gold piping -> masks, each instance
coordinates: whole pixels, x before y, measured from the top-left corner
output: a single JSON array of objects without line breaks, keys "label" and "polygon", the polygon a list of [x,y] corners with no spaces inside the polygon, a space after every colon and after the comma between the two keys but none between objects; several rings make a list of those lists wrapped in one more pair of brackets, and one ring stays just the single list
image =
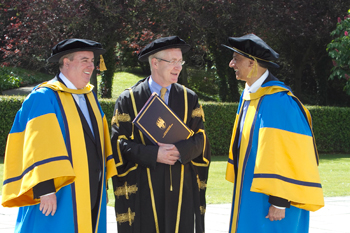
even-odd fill
[{"label": "gold piping", "polygon": [[272,62],[264,59],[262,59],[258,57],[256,57],[247,53],[240,50],[234,47],[231,48],[233,48],[239,52],[244,54],[254,59],[255,61],[256,59],[267,62]]},{"label": "gold piping", "polygon": [[184,94],[184,104],[185,108],[184,115],[184,122],[186,125],[187,121],[188,107],[187,92],[186,87],[182,85],[183,86]]},{"label": "gold piping", "polygon": [[157,233],[159,233],[159,230],[158,221],[156,208],[155,206],[154,193],[152,184],[151,179],[150,169],[148,167],[147,169],[147,173],[149,186],[150,190],[152,205],[154,217],[155,224],[156,230]]},{"label": "gold piping", "polygon": [[[154,217],[156,232],[157,233],[159,233],[159,229],[158,222],[157,213],[155,203],[154,194],[151,177],[150,170],[151,169],[147,168],[147,172],[148,182],[150,190],[151,202],[152,200],[152,206]],[[130,88],[129,87],[130,98],[131,96],[133,107],[135,117],[138,113],[137,110],[135,100],[132,89]],[[141,131],[139,130],[140,137],[143,144],[144,146],[145,144],[145,142]]]},{"label": "gold piping", "polygon": [[202,158],[205,163],[206,164],[198,163],[197,163],[193,161],[191,161],[192,164],[196,166],[204,167],[208,167],[209,165],[209,160],[204,157],[206,145],[206,135],[204,130],[202,129],[200,129],[196,132],[198,133],[202,133],[204,137],[203,153],[202,151],[203,158]]},{"label": "gold piping", "polygon": [[181,164],[181,177],[180,184],[179,197],[178,208],[177,217],[175,233],[178,233],[179,231],[179,225],[180,221],[181,209],[183,193],[183,189],[184,175],[184,166],[185,165]]},{"label": "gold piping", "polygon": [[[124,164],[120,149],[120,139],[123,139],[128,140],[125,135],[120,135],[118,138],[117,143],[116,141],[117,146],[117,150],[118,156],[120,162],[116,164],[116,168],[117,168],[122,165]],[[136,165],[130,168],[130,169],[125,172],[121,174],[118,173],[117,175],[118,177],[122,177],[126,176],[129,172],[137,169],[138,165],[139,164],[134,164]],[[117,170],[118,172],[118,169]]]},{"label": "gold piping", "polygon": [[169,171],[170,169],[170,191],[173,191],[172,178],[172,165],[168,165],[170,166]]},{"label": "gold piping", "polygon": [[[129,91],[132,102],[134,113],[136,117],[138,113],[136,105],[135,100],[132,89],[130,88],[129,87]],[[142,132],[139,130],[139,132],[141,139],[142,143],[145,144]],[[133,138],[133,135],[132,136]]]}]

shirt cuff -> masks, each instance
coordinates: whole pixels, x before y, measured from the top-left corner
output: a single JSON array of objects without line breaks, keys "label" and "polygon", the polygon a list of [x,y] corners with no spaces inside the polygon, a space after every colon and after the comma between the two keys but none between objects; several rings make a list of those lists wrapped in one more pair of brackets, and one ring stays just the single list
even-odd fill
[{"label": "shirt cuff", "polygon": [[55,192],[53,192],[39,196],[42,197],[47,196],[53,194],[55,194]]},{"label": "shirt cuff", "polygon": [[286,207],[282,207],[274,205],[271,205],[278,209],[286,209]]}]

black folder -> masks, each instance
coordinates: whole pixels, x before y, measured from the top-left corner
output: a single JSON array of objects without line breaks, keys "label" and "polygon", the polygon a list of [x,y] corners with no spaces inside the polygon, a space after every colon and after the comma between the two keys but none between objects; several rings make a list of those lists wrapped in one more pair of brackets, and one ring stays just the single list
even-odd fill
[{"label": "black folder", "polygon": [[194,134],[192,130],[176,115],[156,93],[153,93],[136,117],[133,122],[138,128],[144,134],[155,144],[159,143],[157,142],[172,144],[182,140],[188,139],[190,137]]}]

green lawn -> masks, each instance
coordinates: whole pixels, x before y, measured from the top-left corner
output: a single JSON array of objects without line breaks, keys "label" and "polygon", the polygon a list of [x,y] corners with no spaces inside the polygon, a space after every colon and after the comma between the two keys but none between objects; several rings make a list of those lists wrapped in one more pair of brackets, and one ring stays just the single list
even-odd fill
[{"label": "green lawn", "polygon": [[[144,76],[138,76],[134,74],[126,72],[116,72],[113,78],[112,95],[112,99],[116,100],[119,96],[125,89],[130,87],[137,83],[140,79],[145,78]],[[98,78],[98,82],[99,82],[101,78],[99,75]]]},{"label": "green lawn", "polygon": [[350,196],[350,155],[345,155],[341,154],[337,155],[325,154],[320,154],[320,163],[319,168],[322,187],[323,185],[324,196],[328,197],[341,196]]},{"label": "green lawn", "polygon": [[[324,193],[324,196],[328,197],[339,196],[350,196],[350,155],[337,154],[333,155],[327,154],[322,154],[321,156],[319,169]],[[226,164],[226,156],[214,156],[209,170],[209,176],[207,190],[207,204],[229,203],[231,202],[232,196],[233,184],[225,180]],[[110,188],[108,192],[110,202],[109,205],[114,206],[114,198],[111,181],[109,181],[109,186]],[[3,158],[0,156],[0,183],[2,184],[3,180]],[[0,187],[0,196],[2,191],[2,185]]]}]

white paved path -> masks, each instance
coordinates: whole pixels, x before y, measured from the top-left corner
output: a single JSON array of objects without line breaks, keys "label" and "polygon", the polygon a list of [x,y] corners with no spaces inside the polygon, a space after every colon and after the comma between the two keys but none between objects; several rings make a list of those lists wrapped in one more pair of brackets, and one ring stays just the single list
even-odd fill
[{"label": "white paved path", "polygon": [[[310,217],[310,229],[309,233],[350,233],[350,195],[345,197],[333,197],[325,198],[325,207],[315,212],[311,212]],[[206,217],[206,233],[226,233],[228,232],[231,204],[212,204],[207,206]],[[17,214],[17,208],[5,208],[0,205],[0,233],[13,233]],[[113,207],[107,207],[107,228],[108,232],[117,233],[117,224],[115,220],[114,210]]]}]

